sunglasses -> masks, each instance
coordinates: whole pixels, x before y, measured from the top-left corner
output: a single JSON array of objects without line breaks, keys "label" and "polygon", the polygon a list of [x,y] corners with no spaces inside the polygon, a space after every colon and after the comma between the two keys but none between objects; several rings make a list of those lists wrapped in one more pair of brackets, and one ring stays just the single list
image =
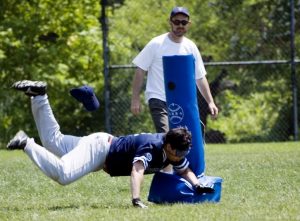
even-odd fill
[{"label": "sunglasses", "polygon": [[175,156],[176,155],[178,157],[183,157],[187,155],[188,155],[188,154],[190,151],[190,149],[183,151],[176,150]]},{"label": "sunglasses", "polygon": [[171,20],[172,23],[177,26],[181,24],[184,26],[185,26],[190,22],[186,20]]}]

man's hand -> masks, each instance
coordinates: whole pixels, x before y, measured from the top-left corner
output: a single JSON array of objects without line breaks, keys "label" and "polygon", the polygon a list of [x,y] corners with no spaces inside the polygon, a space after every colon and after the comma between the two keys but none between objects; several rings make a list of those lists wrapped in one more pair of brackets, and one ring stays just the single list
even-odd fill
[{"label": "man's hand", "polygon": [[213,119],[217,118],[218,114],[218,109],[214,102],[209,103],[208,105],[211,115]]},{"label": "man's hand", "polygon": [[133,98],[132,97],[131,106],[131,112],[135,115],[139,115],[141,113],[142,109],[141,105],[140,98],[135,99]]},{"label": "man's hand", "polygon": [[132,203],[134,207],[136,207],[143,208],[143,209],[148,207],[139,199],[141,198],[134,198],[136,199],[132,199]]}]

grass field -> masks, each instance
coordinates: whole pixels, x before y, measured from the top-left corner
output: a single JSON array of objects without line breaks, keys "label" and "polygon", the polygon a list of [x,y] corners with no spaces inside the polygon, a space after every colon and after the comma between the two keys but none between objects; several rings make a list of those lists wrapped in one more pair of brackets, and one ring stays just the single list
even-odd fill
[{"label": "grass field", "polygon": [[231,145],[206,145],[206,175],[223,177],[221,203],[184,204],[162,205],[152,204],[146,201],[152,175],[146,175],[142,195],[149,207],[146,211],[131,207],[129,183],[129,177],[123,177],[111,178],[103,172],[93,173],[70,185],[64,187],[57,184],[42,174],[22,151],[12,151],[0,150],[0,220],[117,220],[140,220],[144,221],[149,220],[161,221],[210,220],[300,220],[300,143],[289,143],[239,144]]}]

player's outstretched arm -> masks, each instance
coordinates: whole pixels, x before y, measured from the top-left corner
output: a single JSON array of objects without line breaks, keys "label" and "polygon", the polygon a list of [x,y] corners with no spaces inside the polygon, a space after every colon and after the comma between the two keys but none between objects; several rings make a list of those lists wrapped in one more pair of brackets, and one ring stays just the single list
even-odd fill
[{"label": "player's outstretched arm", "polygon": [[131,182],[132,202],[133,206],[143,208],[147,208],[147,206],[141,201],[140,196],[140,192],[141,186],[143,182],[144,174],[145,169],[143,164],[142,161],[138,161],[133,164],[133,165],[131,173]]},{"label": "player's outstretched arm", "polygon": [[209,186],[204,186],[200,183],[198,179],[194,173],[190,168],[187,168],[184,172],[180,174],[181,176],[192,184],[196,193],[198,194],[209,193],[213,193],[214,191],[213,187]]},{"label": "player's outstretched arm", "polygon": [[193,171],[189,168],[187,168],[184,172],[180,174],[181,176],[193,185],[193,186],[198,184],[199,182],[196,176]]}]

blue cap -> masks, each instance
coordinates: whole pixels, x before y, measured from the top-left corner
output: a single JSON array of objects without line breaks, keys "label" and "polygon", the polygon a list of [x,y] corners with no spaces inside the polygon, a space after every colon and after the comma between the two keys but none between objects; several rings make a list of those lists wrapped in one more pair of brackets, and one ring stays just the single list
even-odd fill
[{"label": "blue cap", "polygon": [[100,106],[100,104],[94,92],[92,87],[85,85],[83,86],[78,88],[74,88],[70,90],[70,94],[78,101],[81,102],[87,111],[93,111],[97,110]]},{"label": "blue cap", "polygon": [[190,17],[189,13],[187,9],[188,8],[182,7],[174,7],[171,12],[170,17],[171,18],[176,15],[179,14],[183,14],[187,16],[188,17]]}]

